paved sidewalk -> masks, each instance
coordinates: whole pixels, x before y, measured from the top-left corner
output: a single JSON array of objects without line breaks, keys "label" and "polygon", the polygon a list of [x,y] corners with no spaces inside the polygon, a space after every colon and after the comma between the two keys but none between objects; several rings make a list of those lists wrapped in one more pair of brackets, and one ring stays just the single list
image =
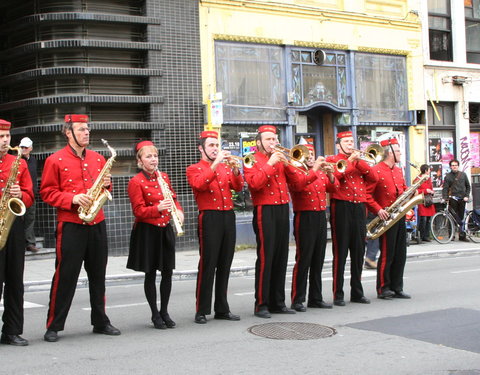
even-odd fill
[{"label": "paved sidewalk", "polygon": [[[39,255],[28,254],[25,266],[24,276],[26,291],[49,288],[55,265],[54,253],[50,252],[49,254]],[[444,245],[435,242],[410,245],[407,249],[408,258],[417,257],[451,256],[461,253],[480,253],[480,244],[455,241]],[[144,274],[132,271],[126,268],[127,257],[123,256],[109,257],[107,269],[107,283],[113,283],[128,280],[143,280]],[[178,251],[176,255],[176,269],[174,273],[174,279],[191,278],[196,277],[199,256],[196,250]],[[233,274],[254,274],[256,255],[255,248],[236,251],[231,269]],[[331,241],[327,245],[327,253],[325,263],[325,268],[331,268],[332,256]],[[289,269],[293,268],[295,257],[295,247],[291,245],[289,255]],[[79,280],[79,286],[86,285],[87,279],[84,269],[82,269]]]}]

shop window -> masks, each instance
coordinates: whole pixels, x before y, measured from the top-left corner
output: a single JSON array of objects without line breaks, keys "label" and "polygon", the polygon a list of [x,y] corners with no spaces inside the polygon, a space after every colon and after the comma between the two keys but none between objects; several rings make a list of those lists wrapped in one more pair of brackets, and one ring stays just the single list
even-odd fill
[{"label": "shop window", "polygon": [[285,74],[283,48],[276,46],[250,44],[242,43],[216,42],[215,47],[216,69],[216,91],[222,93],[223,99],[223,114],[225,122],[232,121],[286,121],[286,116],[285,106],[286,102]]},{"label": "shop window", "polygon": [[451,25],[450,4],[450,0],[428,0],[429,22],[429,38],[430,58],[431,60],[452,61],[452,46]]},{"label": "shop window", "polygon": [[360,122],[409,122],[408,109],[405,57],[401,56],[382,55],[362,53],[355,53],[356,92],[357,106],[359,108],[358,115]]},{"label": "shop window", "polygon": [[465,0],[465,14],[466,40],[467,62],[472,63],[480,64],[480,0]]}]

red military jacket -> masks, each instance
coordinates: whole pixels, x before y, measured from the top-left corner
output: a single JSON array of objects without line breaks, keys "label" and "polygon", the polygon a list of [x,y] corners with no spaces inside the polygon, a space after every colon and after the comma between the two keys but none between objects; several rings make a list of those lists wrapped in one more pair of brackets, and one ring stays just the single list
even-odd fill
[{"label": "red military jacket", "polygon": [[375,214],[377,214],[380,209],[384,209],[394,203],[399,196],[407,189],[403,175],[402,170],[395,165],[391,169],[385,162],[381,162],[372,168],[372,173],[376,174],[378,178],[377,183],[372,183],[368,188],[371,193],[368,195],[367,206],[369,210]]},{"label": "red military jacket", "polygon": [[280,205],[289,203],[290,199],[287,181],[294,183],[298,179],[301,172],[291,166],[285,167],[282,162],[277,163],[273,166],[267,164],[269,157],[259,151],[254,154],[255,162],[252,168],[244,168],[245,179],[248,185],[254,206],[265,205]]},{"label": "red military jacket", "polygon": [[[418,215],[421,216],[433,216],[436,212],[435,206],[433,204],[428,207],[424,207],[426,206],[422,204],[418,204]],[[427,194],[426,191],[428,189],[433,190],[433,186],[431,178],[429,178],[419,186],[418,191],[421,194]]]},{"label": "red military jacket", "polygon": [[[18,184],[22,192],[22,197],[21,199],[25,206],[27,208],[33,205],[34,199],[33,186],[29,171],[26,163],[24,159],[21,159],[19,167],[17,172],[17,176],[16,180],[14,184]],[[7,153],[2,157],[0,159],[0,196],[3,196],[4,190],[5,187],[9,178],[12,165],[16,158],[15,156]]]},{"label": "red military jacket", "polygon": [[[129,182],[128,187],[128,192],[134,216],[135,216],[135,222],[141,222],[163,227],[168,225],[172,215],[166,210],[158,211],[157,207],[160,201],[164,200],[164,196],[158,181],[156,173],[150,174],[143,171],[134,176]],[[162,177],[170,189],[175,205],[179,211],[183,209],[176,198],[176,194],[172,188],[168,175],[164,172],[160,172]]]},{"label": "red military jacket", "polygon": [[[331,198],[340,200],[349,201],[355,203],[367,202],[367,184],[375,183],[378,179],[376,175],[371,172],[371,168],[368,163],[363,160],[359,160],[353,162],[347,161],[347,166],[345,173],[341,173],[335,168],[334,176],[338,179],[340,186],[332,193]],[[340,153],[334,156],[330,156],[326,158],[326,162],[336,162],[340,160],[347,160],[348,156],[342,153]]]},{"label": "red military jacket", "polygon": [[78,211],[79,205],[73,204],[73,197],[81,193],[85,194],[89,188],[91,188],[104,166],[106,161],[102,155],[94,151],[85,149],[83,159],[77,155],[70,145],[67,146],[48,157],[45,162],[40,189],[40,194],[43,200],[48,204],[57,208],[57,220],[60,222],[68,222],[80,224],[93,225],[97,224],[104,220],[104,214],[103,209],[100,209],[96,217],[91,222],[87,223],[83,222],[78,216]]},{"label": "red military jacket", "polygon": [[232,193],[231,188],[237,192],[242,190],[244,181],[242,175],[235,176],[231,169],[223,163],[218,164],[214,172],[210,167],[212,165],[204,160],[200,160],[198,163],[190,165],[186,171],[187,179],[193,191],[199,211],[208,210],[217,210],[224,211],[233,209]]},{"label": "red military jacket", "polygon": [[339,181],[334,177],[334,181],[332,184],[329,178],[324,172],[310,170],[308,175],[299,174],[299,179],[297,183],[289,183],[289,187],[292,199],[293,207],[293,212],[304,211],[322,211],[326,210],[326,192],[332,193],[334,190],[339,188]]}]

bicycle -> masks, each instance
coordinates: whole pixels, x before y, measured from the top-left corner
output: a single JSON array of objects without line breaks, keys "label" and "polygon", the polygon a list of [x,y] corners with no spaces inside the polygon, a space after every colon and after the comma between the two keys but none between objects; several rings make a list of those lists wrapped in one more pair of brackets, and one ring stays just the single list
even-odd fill
[{"label": "bicycle", "polygon": [[445,244],[451,242],[457,229],[460,231],[464,230],[468,238],[475,243],[480,243],[480,216],[473,210],[469,211],[465,210],[463,221],[458,223],[451,211],[449,206],[449,199],[447,199],[444,209],[436,213],[432,218],[430,225],[431,232],[434,238],[438,243]]}]

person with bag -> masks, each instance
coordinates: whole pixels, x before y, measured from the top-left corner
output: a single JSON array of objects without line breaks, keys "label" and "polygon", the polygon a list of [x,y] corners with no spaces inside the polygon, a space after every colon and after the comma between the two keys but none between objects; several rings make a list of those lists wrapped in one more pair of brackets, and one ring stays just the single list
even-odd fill
[{"label": "person with bag", "polygon": [[[422,241],[427,242],[431,241],[429,237],[430,235],[430,223],[431,219],[436,212],[435,207],[433,204],[432,197],[434,193],[433,186],[431,178],[428,178],[418,189],[418,193],[423,193],[425,198],[425,204],[418,204],[419,228],[420,235]],[[421,173],[417,178],[417,179],[421,178],[426,175],[430,176],[431,170],[430,166],[426,164],[422,164],[420,168]]]}]

